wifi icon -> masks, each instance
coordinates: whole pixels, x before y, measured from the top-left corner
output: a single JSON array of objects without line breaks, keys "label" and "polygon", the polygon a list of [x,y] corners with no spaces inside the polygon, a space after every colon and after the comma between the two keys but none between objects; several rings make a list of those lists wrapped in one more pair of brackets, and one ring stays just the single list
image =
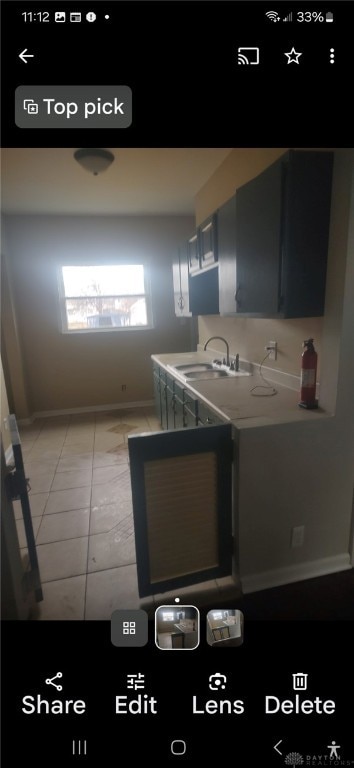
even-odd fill
[{"label": "wifi icon", "polygon": [[277,12],[271,11],[265,13],[266,17],[273,22],[277,22],[280,21],[280,17],[279,17]]}]

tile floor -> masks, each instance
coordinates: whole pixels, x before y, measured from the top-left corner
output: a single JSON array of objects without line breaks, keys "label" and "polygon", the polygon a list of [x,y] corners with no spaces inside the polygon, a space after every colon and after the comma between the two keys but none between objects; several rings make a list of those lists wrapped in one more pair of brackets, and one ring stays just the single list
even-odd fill
[{"label": "tile floor", "polygon": [[[30,426],[20,428],[25,469],[31,488],[29,496],[41,576],[44,599],[37,607],[33,617],[43,620],[109,620],[114,609],[123,608],[137,608],[143,605],[138,593],[133,518],[127,443],[129,434],[160,430],[153,408],[140,408],[54,417],[37,420]],[[192,604],[201,605],[210,602],[210,593],[216,597],[235,588],[231,579],[222,579],[186,588],[183,592]],[[20,502],[14,502],[22,556],[26,558],[26,544]],[[153,605],[166,604],[166,600],[174,600],[175,593],[154,596]]]}]

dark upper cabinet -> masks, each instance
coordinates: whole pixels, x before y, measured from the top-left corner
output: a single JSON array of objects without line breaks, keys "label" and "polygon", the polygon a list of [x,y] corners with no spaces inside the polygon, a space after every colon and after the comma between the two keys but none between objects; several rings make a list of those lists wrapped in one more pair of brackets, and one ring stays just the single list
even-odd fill
[{"label": "dark upper cabinet", "polygon": [[301,317],[320,316],[324,309],[333,155],[328,152],[290,151],[258,176],[237,190],[236,195],[218,210],[219,305],[220,315],[239,314],[256,316]]},{"label": "dark upper cabinet", "polygon": [[178,254],[173,265],[173,275],[175,314],[180,317],[219,314],[219,289],[217,255],[217,246],[216,227],[217,215],[213,213],[179,249]]},{"label": "dark upper cabinet", "polygon": [[187,253],[189,272],[191,275],[199,272],[207,268],[214,267],[217,262],[217,215],[213,214],[202,224],[198,228],[196,232],[191,236],[187,242]]},{"label": "dark upper cabinet", "polygon": [[183,244],[179,249],[174,262],[173,263],[173,277],[174,295],[175,315],[181,317],[188,317],[192,315],[189,304],[189,274],[188,261],[187,244]]},{"label": "dark upper cabinet", "polygon": [[285,317],[308,316],[321,316],[324,310],[330,213],[332,181],[333,153],[303,152],[291,152],[289,162],[285,165],[286,183],[284,187],[284,224],[282,236],[282,262],[280,280],[280,311]]},{"label": "dark upper cabinet", "polygon": [[219,314],[219,281],[218,268],[201,271],[198,274],[190,275],[190,309],[193,315],[210,315]]},{"label": "dark upper cabinet", "polygon": [[190,273],[198,272],[200,269],[199,245],[198,242],[198,233],[195,233],[188,239],[186,247],[187,247],[187,252],[188,268]]},{"label": "dark upper cabinet", "polygon": [[216,264],[217,260],[217,217],[215,213],[198,228],[198,243],[200,259],[200,268],[203,269]]},{"label": "dark upper cabinet", "polygon": [[219,264],[219,306],[220,314],[225,315],[235,314],[237,310],[237,306],[235,301],[236,287],[236,194],[231,198],[218,210],[218,242]]}]

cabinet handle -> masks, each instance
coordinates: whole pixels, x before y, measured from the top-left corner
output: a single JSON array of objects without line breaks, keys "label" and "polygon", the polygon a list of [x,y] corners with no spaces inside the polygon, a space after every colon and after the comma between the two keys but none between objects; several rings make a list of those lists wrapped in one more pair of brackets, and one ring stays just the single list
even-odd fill
[{"label": "cabinet handle", "polygon": [[182,296],[182,294],[178,300],[178,305],[179,309],[183,310],[182,309],[184,308],[184,304],[185,304],[183,297]]}]

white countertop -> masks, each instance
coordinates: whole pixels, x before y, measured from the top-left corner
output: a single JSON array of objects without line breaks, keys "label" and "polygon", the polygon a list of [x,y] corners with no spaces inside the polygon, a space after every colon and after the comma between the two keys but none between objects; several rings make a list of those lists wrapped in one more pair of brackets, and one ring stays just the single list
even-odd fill
[{"label": "white countertop", "polygon": [[[258,372],[251,376],[231,377],[186,382],[185,378],[168,367],[172,365],[194,362],[211,362],[215,355],[197,351],[195,352],[152,355],[152,359],[177,379],[187,388],[199,396],[208,406],[212,408],[227,421],[232,422],[237,429],[295,422],[305,422],[331,417],[322,409],[308,410],[298,407],[299,392],[278,383],[273,384],[278,393],[273,396],[255,396],[251,394],[251,389],[256,386],[264,384]],[[257,393],[263,393],[260,388]]]}]

